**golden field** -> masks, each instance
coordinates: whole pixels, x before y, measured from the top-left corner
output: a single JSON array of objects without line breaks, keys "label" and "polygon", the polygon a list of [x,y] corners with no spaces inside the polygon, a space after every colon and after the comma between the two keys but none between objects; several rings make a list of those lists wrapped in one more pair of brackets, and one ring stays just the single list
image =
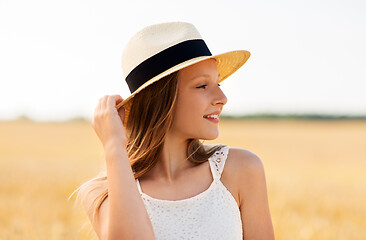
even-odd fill
[{"label": "golden field", "polygon": [[[206,144],[221,143],[250,150],[262,159],[265,167],[271,214],[277,240],[300,240],[304,239],[319,240],[331,239],[354,240],[366,239],[366,121],[354,120],[225,120],[220,121],[220,137],[214,141],[205,141]],[[73,208],[74,198],[68,201],[68,197],[80,184],[96,175],[103,165],[103,152],[102,147],[89,122],[81,121],[74,121],[62,123],[37,123],[26,121],[0,122],[0,238],[5,240],[22,239],[52,240],[59,239],[96,239],[94,232],[88,233],[89,225],[82,226],[87,220],[81,208]]]}]

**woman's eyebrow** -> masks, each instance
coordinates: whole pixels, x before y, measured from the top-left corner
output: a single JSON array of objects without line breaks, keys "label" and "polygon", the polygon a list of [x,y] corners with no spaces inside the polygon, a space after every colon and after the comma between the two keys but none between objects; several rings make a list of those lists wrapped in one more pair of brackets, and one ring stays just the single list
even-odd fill
[{"label": "woman's eyebrow", "polygon": [[[202,74],[197,76],[196,76],[191,79],[191,80],[195,79],[199,77],[210,77],[210,75],[208,74]],[[218,78],[220,78],[220,72],[218,75]]]}]

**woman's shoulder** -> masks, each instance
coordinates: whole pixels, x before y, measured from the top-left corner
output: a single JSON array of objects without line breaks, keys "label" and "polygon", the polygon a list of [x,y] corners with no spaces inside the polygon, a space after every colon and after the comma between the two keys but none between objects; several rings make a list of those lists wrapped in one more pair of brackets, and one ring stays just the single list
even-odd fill
[{"label": "woman's shoulder", "polygon": [[240,186],[246,185],[246,183],[250,183],[250,181],[255,179],[258,175],[262,175],[264,171],[263,161],[254,153],[251,151],[246,149],[233,147],[229,147],[229,149],[224,169],[224,171],[234,186],[235,184],[237,189]]},{"label": "woman's shoulder", "polygon": [[261,159],[252,152],[246,149],[240,148],[236,148],[226,145],[227,148],[226,151],[228,154],[224,166],[221,178],[221,181],[234,197],[239,207],[241,201],[240,196],[244,196],[249,191],[245,190],[250,187],[250,182],[254,179],[250,176],[258,169],[261,164]]},{"label": "woman's shoulder", "polygon": [[261,159],[254,153],[249,150],[241,148],[239,148],[229,147],[229,149],[227,159],[227,163],[232,167],[241,171],[244,170],[249,170],[255,168],[261,167],[263,164]]}]

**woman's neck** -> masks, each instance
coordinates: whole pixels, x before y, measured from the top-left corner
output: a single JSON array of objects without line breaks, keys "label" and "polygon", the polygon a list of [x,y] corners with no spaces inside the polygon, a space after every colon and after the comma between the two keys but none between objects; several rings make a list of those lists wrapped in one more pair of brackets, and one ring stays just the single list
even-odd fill
[{"label": "woman's neck", "polygon": [[188,169],[192,168],[194,165],[193,163],[187,160],[187,154],[188,140],[181,137],[177,134],[170,134],[168,133],[165,140],[162,151],[159,158],[157,163],[154,167],[149,173],[148,175],[154,179],[159,179],[159,180],[173,183],[175,181]]}]

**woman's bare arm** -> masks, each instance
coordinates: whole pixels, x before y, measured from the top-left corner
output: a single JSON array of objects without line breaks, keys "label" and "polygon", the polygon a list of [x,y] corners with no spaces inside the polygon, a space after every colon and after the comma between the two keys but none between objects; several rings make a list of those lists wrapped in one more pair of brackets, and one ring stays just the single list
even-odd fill
[{"label": "woman's bare arm", "polygon": [[[103,202],[98,212],[97,220],[92,224],[99,238],[103,240],[126,239],[155,239],[151,222],[137,187],[133,173],[130,165],[126,148],[126,135],[122,124],[124,113],[117,112],[115,106],[123,99],[118,95],[107,96],[101,98],[95,112],[95,116],[92,125],[101,141],[104,149],[106,162],[107,173],[108,196]],[[91,198],[96,196],[98,192],[97,190],[89,196],[85,203],[89,203]],[[89,218],[91,218],[92,213],[89,213]]]},{"label": "woman's bare arm", "polygon": [[236,178],[239,183],[239,190],[240,206],[241,218],[243,225],[243,236],[245,240],[260,240],[262,239],[271,240],[275,239],[273,227],[269,209],[266,182],[263,163],[260,158],[250,151],[238,148],[230,149],[230,153],[234,156],[236,168],[237,170],[235,174]]},{"label": "woman's bare arm", "polygon": [[141,197],[138,191],[134,176],[129,162],[126,148],[122,147],[117,144],[110,144],[106,149],[106,157],[108,181],[109,199],[108,204],[107,202],[108,213],[105,219],[108,223],[108,240],[115,239],[154,239],[154,235],[152,225]]}]

